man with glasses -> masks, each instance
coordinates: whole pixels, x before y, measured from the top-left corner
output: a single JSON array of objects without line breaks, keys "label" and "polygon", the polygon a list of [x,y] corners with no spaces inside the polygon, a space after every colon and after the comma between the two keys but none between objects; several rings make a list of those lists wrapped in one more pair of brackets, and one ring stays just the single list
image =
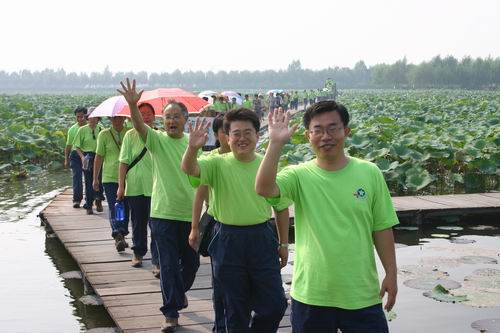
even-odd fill
[{"label": "man with glasses", "polygon": [[[289,128],[289,116],[281,110],[275,110],[269,117],[269,145],[256,179],[256,191],[274,204],[289,198],[295,202],[295,256],[293,280],[291,290],[292,304],[291,319],[293,331],[297,333],[336,332],[339,328],[343,333],[358,332],[388,333],[388,328],[381,304],[384,293],[388,295],[385,309],[389,311],[394,305],[397,292],[397,272],[392,228],[398,221],[387,186],[382,174],[375,164],[345,155],[344,148],[346,139],[350,132],[348,127],[349,115],[345,107],[332,101],[324,101],[313,104],[305,113],[303,119],[306,135],[316,156],[315,160],[286,168],[277,174],[281,149],[290,139],[298,125]],[[380,288],[375,262],[374,245],[386,274]]]},{"label": "man with glasses", "polygon": [[213,272],[217,287],[221,289],[224,302],[226,329],[228,333],[267,333],[276,332],[287,307],[287,302],[283,291],[280,268],[286,266],[288,255],[288,206],[286,202],[275,208],[278,231],[278,240],[268,221],[271,217],[271,205],[254,191],[255,177],[262,158],[255,150],[259,135],[260,123],[256,114],[251,110],[244,108],[227,111],[224,118],[224,129],[231,151],[225,154],[196,159],[199,149],[204,146],[207,140],[207,126],[204,121],[197,121],[195,126],[190,128],[189,144],[182,160],[182,168],[193,180],[212,189],[211,205],[215,220],[219,222],[216,233],[208,249],[213,261]]},{"label": "man with glasses", "polygon": [[188,111],[184,104],[170,100],[163,110],[164,127],[166,131],[156,131],[145,124],[137,105],[143,91],[137,92],[135,80],[131,83],[127,78],[126,83],[121,82],[122,90],[118,90],[126,99],[131,111],[131,117],[134,127],[150,153],[153,169],[153,185],[151,199],[151,225],[152,235],[157,245],[160,269],[160,283],[163,301],[163,305],[160,309],[166,318],[161,327],[163,332],[173,332],[178,325],[179,310],[186,308],[188,304],[186,294],[193,284],[199,265],[199,255],[190,247],[188,239],[191,228],[192,206],[194,190],[180,167],[182,156],[188,144],[188,139],[184,132],[184,126],[188,118]]}]

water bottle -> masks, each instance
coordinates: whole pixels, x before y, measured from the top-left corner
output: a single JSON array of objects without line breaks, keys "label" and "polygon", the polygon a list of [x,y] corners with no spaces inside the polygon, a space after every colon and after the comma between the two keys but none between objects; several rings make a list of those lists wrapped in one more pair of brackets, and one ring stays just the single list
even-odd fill
[{"label": "water bottle", "polygon": [[124,202],[122,201],[117,201],[115,204],[115,221],[118,222],[123,222],[125,219],[125,209]]},{"label": "water bottle", "polygon": [[87,154],[87,155],[84,156],[83,164],[82,165],[82,169],[86,171],[90,170],[90,164],[91,156]]}]

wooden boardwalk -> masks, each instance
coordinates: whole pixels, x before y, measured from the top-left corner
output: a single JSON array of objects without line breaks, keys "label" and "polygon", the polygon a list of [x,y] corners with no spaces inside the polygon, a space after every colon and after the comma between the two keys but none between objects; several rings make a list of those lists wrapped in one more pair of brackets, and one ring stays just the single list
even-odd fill
[{"label": "wooden boardwalk", "polygon": [[[72,209],[72,191],[68,190],[55,198],[40,214],[42,221],[53,230],[80,267],[87,285],[104,300],[104,305],[116,324],[124,333],[158,332],[163,318],[159,308],[162,302],[159,281],[151,273],[151,261],[148,253],[142,268],[131,268],[130,263],[133,252],[129,249],[119,254],[115,250],[107,217],[107,207],[103,213],[87,216],[84,209]],[[462,212],[487,212],[500,211],[500,193],[411,197],[394,197],[393,201],[399,216],[417,215],[415,216],[454,214]],[[211,288],[210,265],[206,258],[202,258],[200,267],[193,287],[188,293],[189,307],[181,312],[179,321],[181,325],[176,332],[211,332],[213,317],[211,298]],[[279,332],[291,332],[289,309],[281,323]]]}]

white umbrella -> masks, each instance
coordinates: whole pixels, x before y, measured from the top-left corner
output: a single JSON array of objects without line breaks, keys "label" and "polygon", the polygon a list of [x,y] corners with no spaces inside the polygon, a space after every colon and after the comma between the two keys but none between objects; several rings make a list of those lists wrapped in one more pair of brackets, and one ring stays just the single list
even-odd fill
[{"label": "white umbrella", "polygon": [[214,102],[212,96],[217,95],[218,93],[214,91],[208,90],[206,90],[199,93],[198,96],[202,98],[207,97],[210,104],[214,104],[212,103]]}]

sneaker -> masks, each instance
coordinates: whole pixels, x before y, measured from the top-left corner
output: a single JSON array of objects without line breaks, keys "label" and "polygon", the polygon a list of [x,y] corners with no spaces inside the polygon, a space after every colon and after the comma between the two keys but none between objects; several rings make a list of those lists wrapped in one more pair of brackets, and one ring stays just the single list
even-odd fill
[{"label": "sneaker", "polygon": [[131,262],[131,266],[137,268],[142,267],[142,256],[139,256],[134,254]]},{"label": "sneaker", "polygon": [[86,210],[86,214],[89,215],[95,214],[94,213],[92,208],[87,208]]},{"label": "sneaker", "polygon": [[160,277],[160,266],[158,265],[153,265],[152,273],[154,277],[159,279]]},{"label": "sneaker", "polygon": [[96,207],[97,212],[103,212],[102,200],[97,200],[95,201]]},{"label": "sneaker", "polygon": [[118,252],[123,252],[125,249],[125,243],[124,239],[122,235],[117,235],[115,238],[115,247]]},{"label": "sneaker", "polygon": [[167,316],[161,326],[161,330],[163,333],[174,332],[179,325],[178,324],[178,318],[169,318]]},{"label": "sneaker", "polygon": [[73,204],[73,208],[80,208],[80,202],[76,201],[74,201]]}]

